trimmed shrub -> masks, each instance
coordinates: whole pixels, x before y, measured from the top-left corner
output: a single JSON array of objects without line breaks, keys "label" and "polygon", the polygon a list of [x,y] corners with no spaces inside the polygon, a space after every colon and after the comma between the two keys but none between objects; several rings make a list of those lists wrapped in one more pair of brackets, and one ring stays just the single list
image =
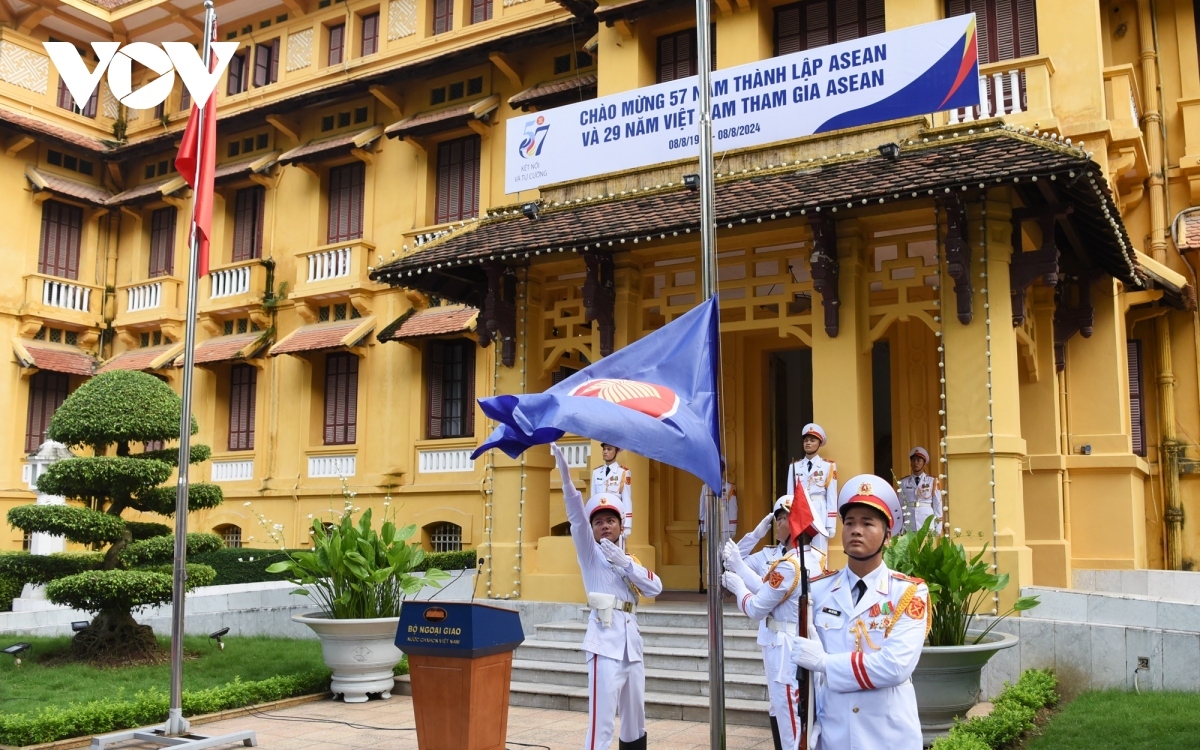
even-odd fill
[{"label": "trimmed shrub", "polygon": [[23,589],[23,583],[10,575],[0,574],[0,612],[11,611],[13,600],[21,594]]},{"label": "trimmed shrub", "polygon": [[414,566],[413,572],[425,571],[432,568],[444,571],[471,569],[476,567],[476,551],[472,549],[454,552],[440,552],[428,553],[421,562]]},{"label": "trimmed shrub", "polygon": [[147,522],[125,521],[126,529],[131,533],[133,541],[139,541],[172,534],[174,529],[164,524]]},{"label": "trimmed shrub", "polygon": [[[144,512],[152,512],[170,516],[175,514],[177,490],[175,486],[168,485],[149,488],[138,493],[137,497],[129,505]],[[189,512],[216,507],[223,501],[223,493],[218,485],[204,483],[193,483],[189,485],[188,502]]]},{"label": "trimmed shrub", "polygon": [[104,557],[101,553],[91,552],[80,553],[76,552],[58,553],[46,556],[34,556],[24,552],[0,554],[0,575],[10,577],[19,582],[22,586],[26,583],[41,584],[96,568]]},{"label": "trimmed shrub", "polygon": [[[0,744],[21,746],[115,731],[158,723],[166,719],[169,703],[169,694],[159,689],[149,689],[129,698],[121,694],[99,701],[72,705],[66,708],[47,707],[31,714],[0,715]],[[325,692],[328,688],[329,671],[315,670],[294,675],[282,675],[259,681],[243,682],[239,678],[223,686],[197,691],[183,691],[183,713],[188,717],[303,695]]]},{"label": "trimmed shrub", "polygon": [[[171,465],[162,461],[113,456],[94,456],[68,459],[50,465],[38,479],[37,486],[40,492],[86,501],[102,501],[109,498],[124,498],[137,495],[168,480],[173,470]],[[41,506],[51,508],[64,506]]]},{"label": "trimmed shrub", "polygon": [[1026,670],[1015,685],[1007,685],[1002,693],[994,700],[991,714],[956,723],[948,736],[935,742],[932,750],[993,750],[1013,743],[1032,727],[1038,711],[1045,707],[1054,705],[1058,702],[1057,679],[1050,670]]},{"label": "trimmed shrub", "polygon": [[144,607],[169,603],[172,598],[172,575],[142,570],[91,570],[47,583],[46,596],[51,602],[94,613],[105,611],[130,611]]},{"label": "trimmed shrub", "polygon": [[[191,591],[196,588],[213,585],[216,575],[215,569],[207,565],[190,563],[186,563],[187,590]],[[166,563],[146,568],[146,570],[171,576],[173,581],[174,568],[172,563]]]},{"label": "trimmed shrub", "polygon": [[[136,371],[111,371],[90,379],[72,393],[57,410],[49,428],[47,437],[70,446],[92,446],[100,454],[107,445],[158,440],[167,441],[178,439],[182,402],[167,384],[148,374]],[[193,416],[191,423],[191,434],[198,432],[198,424]]]},{"label": "trimmed shrub", "polygon": [[[158,460],[169,464],[173,467],[178,466],[178,448],[165,448],[160,450],[150,451],[145,451],[141,453],[131,454],[131,457],[144,460]],[[195,464],[200,463],[209,459],[211,455],[211,448],[204,444],[190,445],[189,456],[189,464]]]},{"label": "trimmed shrub", "polygon": [[213,585],[222,585],[268,581],[287,580],[288,576],[287,572],[271,573],[266,571],[267,566],[288,559],[281,551],[249,548],[222,548],[192,556],[189,551],[189,560],[207,565],[215,569],[216,575]]},{"label": "trimmed shrub", "polygon": [[[174,556],[174,534],[161,536],[129,544],[121,553],[121,561],[129,567],[148,566],[172,560]],[[187,538],[187,553],[189,560],[195,555],[223,548],[223,541],[220,536],[210,533],[188,533]]]},{"label": "trimmed shrub", "polygon": [[[10,525],[30,533],[45,533],[58,536],[65,536],[73,541],[83,544],[113,543],[122,539],[125,529],[124,521],[119,517],[94,511],[88,508],[65,505],[22,505],[10,509],[7,515]],[[50,467],[51,469],[66,462],[61,462]]]}]

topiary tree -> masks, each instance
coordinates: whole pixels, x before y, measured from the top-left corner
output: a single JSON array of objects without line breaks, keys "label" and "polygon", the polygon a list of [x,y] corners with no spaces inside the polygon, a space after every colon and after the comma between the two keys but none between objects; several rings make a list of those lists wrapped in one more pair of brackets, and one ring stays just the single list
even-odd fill
[{"label": "topiary tree", "polygon": [[[165,526],[124,521],[120,516],[126,509],[174,515],[176,486],[166,484],[177,464],[177,449],[131,452],[132,445],[177,439],[182,401],[164,382],[142,372],[114,371],[98,375],[71,394],[53,416],[47,437],[70,446],[91,448],[95,455],[65,459],[50,466],[37,482],[39,492],[68,498],[82,505],[18,506],[8,513],[9,524],[27,532],[60,535],[104,553],[85,568],[63,578],[37,574],[37,570],[62,570],[62,563],[52,557],[28,557],[29,579],[46,581],[49,601],[93,613],[92,623],[73,638],[72,653],[77,658],[89,661],[153,660],[161,656],[152,629],[133,620],[134,611],[171,601],[172,577],[168,564],[173,558],[173,536]],[[189,511],[219,506],[223,498],[219,486],[193,483],[189,488]],[[188,534],[188,555],[222,548],[221,538],[212,534]],[[188,565],[189,587],[213,581],[214,571],[209,567]],[[211,455],[208,446],[193,445],[189,462],[202,462]],[[195,434],[199,428],[193,416],[190,431]]]}]

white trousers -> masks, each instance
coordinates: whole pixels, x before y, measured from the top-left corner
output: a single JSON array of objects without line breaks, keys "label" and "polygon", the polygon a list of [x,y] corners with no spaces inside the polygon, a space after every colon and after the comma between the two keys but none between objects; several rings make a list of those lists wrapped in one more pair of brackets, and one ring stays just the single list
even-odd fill
[{"label": "white trousers", "polygon": [[621,718],[619,735],[622,742],[632,742],[641,738],[645,732],[645,676],[644,663],[640,661],[632,662],[627,659],[618,660],[596,654],[588,653],[589,705],[589,727],[583,746],[584,750],[608,750],[613,738],[616,718],[619,712]]},{"label": "white trousers", "polygon": [[770,707],[769,715],[775,718],[778,726],[782,749],[787,750],[796,747],[800,719],[797,714],[798,688],[794,669],[790,670],[791,678],[788,682],[780,682],[776,678],[780,671],[780,665],[776,662],[786,652],[785,648],[764,646],[762,649],[767,682]]}]

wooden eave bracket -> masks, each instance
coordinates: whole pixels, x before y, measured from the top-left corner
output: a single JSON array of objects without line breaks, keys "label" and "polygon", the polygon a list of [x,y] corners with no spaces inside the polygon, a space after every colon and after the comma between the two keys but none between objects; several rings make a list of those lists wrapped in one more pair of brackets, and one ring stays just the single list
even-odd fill
[{"label": "wooden eave bracket", "polygon": [[516,294],[517,282],[516,275],[510,267],[492,260],[484,266],[487,277],[487,290],[481,315],[478,321],[476,330],[478,334],[480,346],[485,348],[493,342],[498,343],[501,362],[507,367],[513,367],[516,359]]},{"label": "wooden eave bracket", "polygon": [[4,144],[5,156],[12,157],[34,143],[35,139],[32,136],[24,134],[19,134],[7,140]]},{"label": "wooden eave bracket", "polygon": [[954,281],[954,290],[956,297],[956,311],[959,321],[964,325],[969,325],[973,318],[972,300],[973,296],[973,287],[971,279],[971,256],[970,247],[967,237],[967,215],[961,196],[956,193],[950,193],[940,201],[946,212],[947,224],[945,240],[947,267],[947,273]]},{"label": "wooden eave bracket", "polygon": [[275,114],[265,116],[266,121],[279,132],[298,144],[300,140],[301,127],[298,119]]},{"label": "wooden eave bracket", "polygon": [[582,291],[584,314],[586,322],[597,322],[600,336],[600,356],[608,356],[614,351],[615,317],[615,275],[613,259],[611,253],[589,251],[584,253],[586,275]]},{"label": "wooden eave bracket", "polygon": [[382,104],[389,109],[393,117],[397,119],[403,117],[403,105],[404,101],[402,93],[394,87],[377,84],[368,87],[368,92]]},{"label": "wooden eave bracket", "polygon": [[[1033,210],[1020,208],[1012,210],[1012,257],[1010,266],[1012,317],[1013,327],[1023,325],[1025,317],[1025,299],[1028,287],[1040,277],[1045,286],[1055,287],[1058,279],[1059,265],[1059,251],[1056,244],[1055,231],[1058,220],[1072,213],[1074,207],[1067,205],[1053,205]],[[1027,220],[1037,220],[1042,233],[1042,244],[1038,249],[1027,252],[1023,251],[1021,224]]]},{"label": "wooden eave bracket", "polygon": [[840,324],[839,264],[836,252],[836,224],[833,219],[813,214],[810,218],[810,225],[813,235],[813,244],[814,250],[810,258],[810,270],[814,289],[821,294],[824,311],[824,327],[827,335],[831,338],[836,338],[839,332]]},{"label": "wooden eave bracket", "polygon": [[489,59],[497,69],[507,78],[514,88],[519,89],[523,88],[523,77],[521,69],[513,58],[502,52],[494,51],[489,53]]}]

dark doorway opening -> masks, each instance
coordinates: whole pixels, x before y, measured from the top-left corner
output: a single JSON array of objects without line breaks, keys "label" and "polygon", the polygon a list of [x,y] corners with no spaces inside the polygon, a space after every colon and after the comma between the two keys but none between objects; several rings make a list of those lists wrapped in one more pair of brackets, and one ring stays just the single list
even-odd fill
[{"label": "dark doorway opening", "polygon": [[873,474],[892,482],[892,473],[893,453],[890,344],[884,340],[873,344],[872,355],[872,411],[873,433]]},{"label": "dark doorway opening", "polygon": [[813,420],[813,394],[812,353],[810,349],[796,349],[771,354],[769,363],[772,388],[772,491],[771,502],[786,491],[785,486],[788,466],[803,455],[801,439],[804,426]]}]

